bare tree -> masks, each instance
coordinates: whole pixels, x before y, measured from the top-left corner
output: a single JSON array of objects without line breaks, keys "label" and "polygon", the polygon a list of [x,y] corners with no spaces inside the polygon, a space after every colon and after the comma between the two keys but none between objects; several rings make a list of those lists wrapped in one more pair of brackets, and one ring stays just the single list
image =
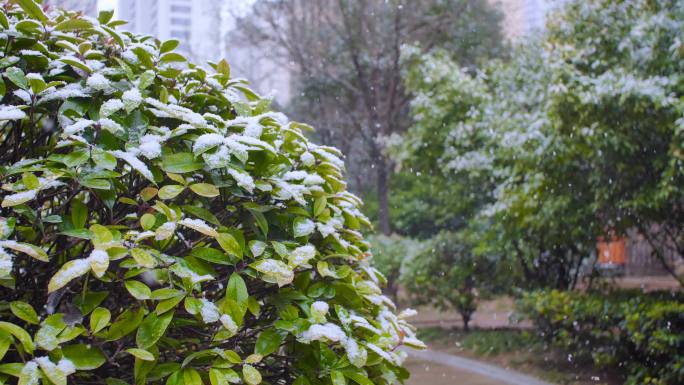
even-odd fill
[{"label": "bare tree", "polygon": [[405,90],[402,79],[404,65],[400,55],[407,44],[425,51],[446,46],[466,65],[473,63],[480,57],[500,51],[499,14],[484,0],[272,0],[257,2],[252,13],[240,19],[238,26],[245,40],[260,46],[273,57],[283,58],[285,64],[295,67],[297,87],[290,108],[296,116],[315,123],[322,142],[338,146],[348,155],[347,164],[362,187],[373,186],[377,194],[379,230],[388,235],[391,231],[388,197],[392,164],[383,151],[382,139],[405,130],[409,123],[408,106],[411,96]]}]

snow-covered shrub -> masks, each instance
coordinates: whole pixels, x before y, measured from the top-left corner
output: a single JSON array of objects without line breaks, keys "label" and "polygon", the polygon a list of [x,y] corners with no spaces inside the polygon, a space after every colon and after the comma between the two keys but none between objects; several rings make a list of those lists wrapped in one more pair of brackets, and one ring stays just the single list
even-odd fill
[{"label": "snow-covered shrub", "polygon": [[64,11],[47,11],[31,0],[21,0],[0,10],[0,42],[3,47],[0,118],[0,177],[2,185],[0,231],[0,383],[37,384],[95,383],[118,384],[312,384],[387,384],[406,378],[399,345],[422,346],[403,317],[393,314],[393,303],[381,294],[382,275],[369,264],[368,245],[357,230],[369,222],[358,210],[361,202],[344,188],[342,155],[335,149],[310,143],[302,133],[309,128],[275,112],[241,80],[232,79],[226,61],[212,64],[212,72],[188,63],[174,48],[179,44],[117,31],[111,13],[104,12],[95,20]]}]

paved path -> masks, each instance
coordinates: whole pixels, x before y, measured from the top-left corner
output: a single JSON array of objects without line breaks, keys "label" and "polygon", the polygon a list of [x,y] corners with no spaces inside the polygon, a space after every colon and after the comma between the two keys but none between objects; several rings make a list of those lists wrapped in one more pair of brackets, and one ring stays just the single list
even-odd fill
[{"label": "paved path", "polygon": [[[552,384],[521,373],[478,361],[431,350],[419,351],[408,351],[410,359],[409,366],[413,374],[409,384],[415,383],[424,385],[429,384],[452,385],[552,385]],[[428,380],[435,382],[426,382]]]}]

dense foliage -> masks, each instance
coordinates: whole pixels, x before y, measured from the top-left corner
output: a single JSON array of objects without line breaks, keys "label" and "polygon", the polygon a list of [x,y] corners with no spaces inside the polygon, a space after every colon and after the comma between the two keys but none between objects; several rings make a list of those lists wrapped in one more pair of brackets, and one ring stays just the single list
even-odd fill
[{"label": "dense foliage", "polygon": [[684,298],[668,293],[653,293],[645,294],[637,292],[593,293],[588,294],[554,291],[528,292],[519,302],[519,311],[523,317],[531,320],[542,337],[571,352],[575,359],[590,358],[600,367],[618,367],[626,370],[627,384],[677,385],[684,382]]},{"label": "dense foliage", "polygon": [[1,76],[0,87],[0,178],[3,186],[0,231],[0,381],[22,385],[79,383],[192,385],[237,383],[306,384],[387,384],[406,378],[399,345],[422,346],[402,315],[394,315],[392,302],[379,291],[384,277],[369,264],[368,245],[357,230],[369,223],[358,210],[361,202],[344,188],[342,155],[335,149],[310,143],[302,133],[310,128],[268,109],[269,102],[252,92],[242,81],[232,79],[226,61],[212,64],[213,72],[194,65],[174,50],[179,41],[163,41],[119,31],[111,13],[102,12],[97,21],[64,11],[45,11],[33,0],[19,0],[0,9]]},{"label": "dense foliage", "polygon": [[466,224],[487,225],[480,240],[487,253],[516,257],[523,279],[518,281],[521,286],[536,285],[562,289],[574,287],[586,258],[594,251],[597,238],[611,231],[621,234],[634,228],[652,244],[655,255],[674,276],[677,270],[668,256],[684,254],[682,244],[681,185],[683,50],[680,42],[684,7],[681,0],[654,2],[645,0],[627,1],[596,0],[570,2],[563,12],[551,18],[548,32],[516,48],[509,61],[494,61],[477,71],[461,67],[443,51],[426,56],[407,49],[404,58],[413,64],[407,78],[408,89],[417,95],[411,104],[415,123],[405,136],[395,141],[394,155],[410,168],[439,170],[444,176],[441,188],[461,197],[460,202],[472,202],[468,211],[456,205],[454,217],[467,217]]}]

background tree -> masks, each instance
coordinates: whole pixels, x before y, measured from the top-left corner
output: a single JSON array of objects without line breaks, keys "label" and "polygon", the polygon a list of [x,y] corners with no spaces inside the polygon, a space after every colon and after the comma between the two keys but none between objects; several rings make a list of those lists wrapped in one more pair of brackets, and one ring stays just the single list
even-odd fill
[{"label": "background tree", "polygon": [[501,52],[500,15],[483,0],[433,0],[423,1],[337,0],[275,0],[257,3],[252,14],[240,21],[245,37],[265,47],[276,56],[294,64],[298,85],[294,93],[302,96],[291,106],[298,117],[307,117],[318,126],[318,132],[323,142],[338,145],[349,154],[348,164],[359,185],[358,189],[375,191],[377,198],[377,216],[381,231],[387,235],[391,232],[389,192],[393,164],[384,153],[383,137],[404,131],[409,124],[407,105],[412,96],[405,89],[402,77],[406,68],[400,57],[404,44],[417,44],[424,53],[438,46],[448,47],[460,63],[467,66]]},{"label": "background tree", "polygon": [[479,299],[498,289],[496,278],[496,260],[484,257],[475,252],[474,245],[466,232],[451,233],[443,232],[432,238],[422,249],[423,251],[406,260],[402,276],[402,280],[413,303],[420,305],[431,305],[443,311],[454,310],[461,315],[465,331],[469,331],[469,324],[473,314],[476,310]]},{"label": "background tree", "polygon": [[425,245],[420,241],[412,238],[404,237],[394,234],[388,236],[381,234],[369,236],[368,239],[372,246],[373,260],[374,264],[385,277],[387,282],[385,287],[386,291],[396,304],[398,301],[398,294],[402,277],[404,274],[404,265],[406,261],[424,253]]}]

